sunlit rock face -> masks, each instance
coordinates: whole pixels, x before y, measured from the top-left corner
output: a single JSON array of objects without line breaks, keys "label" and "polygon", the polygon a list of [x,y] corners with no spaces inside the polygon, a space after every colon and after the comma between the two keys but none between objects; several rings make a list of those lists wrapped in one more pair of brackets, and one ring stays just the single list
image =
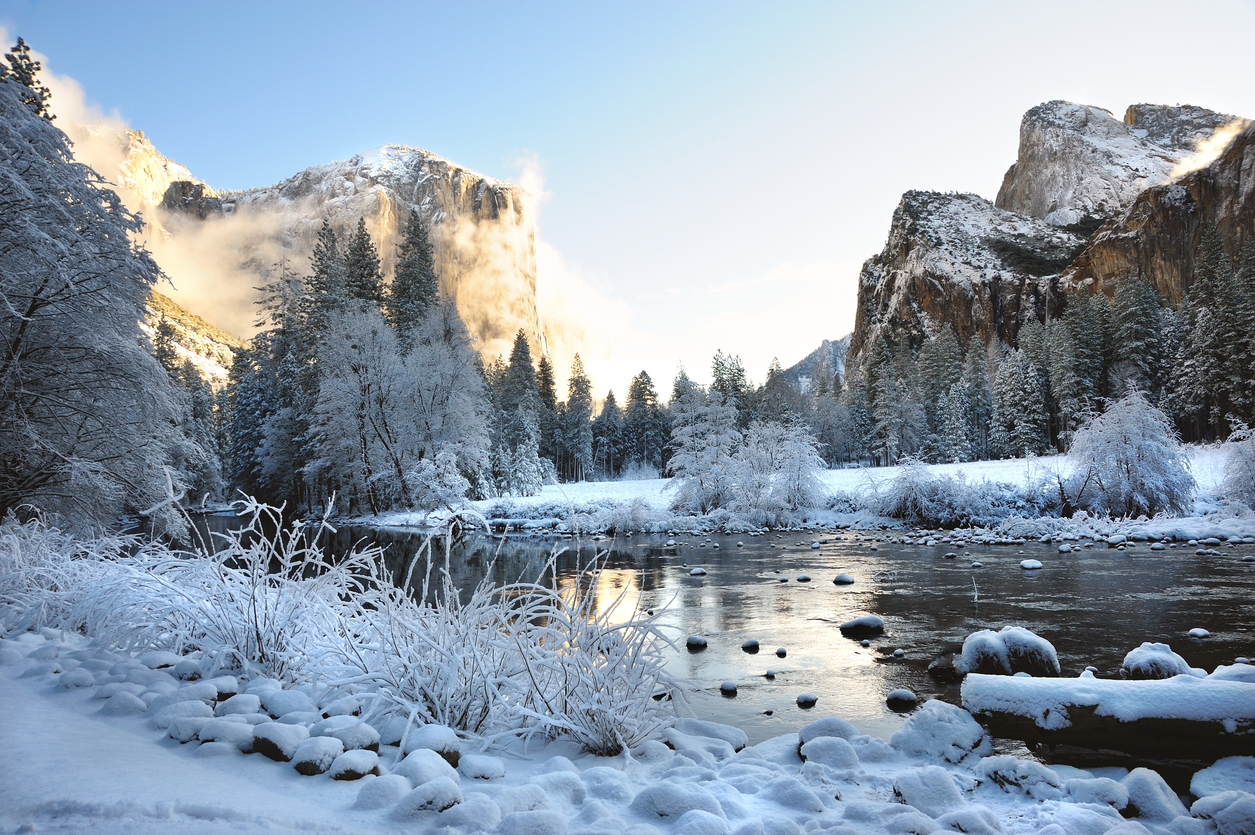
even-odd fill
[{"label": "sunlit rock face", "polygon": [[78,127],[85,158],[147,222],[142,239],[173,283],[162,289],[175,301],[231,333],[247,337],[253,331],[257,317],[255,288],[278,277],[285,270],[296,276],[306,275],[317,232],[326,217],[343,243],[363,217],[378,248],[385,276],[390,276],[404,224],[413,208],[428,222],[443,290],[452,295],[485,358],[508,352],[516,332],[522,327],[535,349],[544,350],[546,343],[536,304],[535,224],[531,197],[520,187],[478,174],[422,149],[396,145],[383,146],[340,162],[314,166],[276,184],[244,191],[217,191],[159,152],[141,131],[103,124]]},{"label": "sunlit rock face", "polygon": [[1013,343],[1023,321],[1059,304],[1057,277],[1084,244],[1084,238],[1037,219],[998,208],[977,195],[906,192],[895,212],[884,251],[865,262],[860,275],[858,309],[849,355],[861,358],[882,333],[895,344],[905,339],[915,344],[945,327],[953,327],[964,346],[975,333],[988,345],[995,339]]},{"label": "sunlit rock face", "polygon": [[1079,223],[1088,217],[1105,219],[1128,208],[1141,191],[1166,182],[1183,159],[1196,152],[1196,145],[1212,136],[1216,130],[1233,121],[1234,117],[1191,106],[1173,107],[1140,104],[1129,107],[1123,122],[1101,108],[1054,100],[1030,109],[1022,118],[1018,159],[1006,173],[994,205],[1061,226]]},{"label": "sunlit rock face", "polygon": [[1150,278],[1162,298],[1178,306],[1193,279],[1195,254],[1206,224],[1217,224],[1230,256],[1235,254],[1247,243],[1255,240],[1255,125],[1247,125],[1209,165],[1181,176],[1176,182],[1151,188],[1139,194],[1131,207],[1116,220],[1099,230],[1083,254],[1066,273],[1065,280],[1071,285],[1089,282],[1108,294],[1113,293],[1118,279],[1125,272]]},{"label": "sunlit rock face", "polygon": [[197,223],[216,220],[238,231],[233,241],[258,272],[269,271],[258,255],[267,252],[274,261],[284,257],[298,274],[305,272],[322,219],[328,219],[343,243],[363,217],[378,247],[385,276],[391,274],[405,222],[414,209],[429,223],[442,289],[454,297],[473,336],[488,354],[504,353],[520,327],[542,346],[536,302],[535,230],[530,197],[519,187],[477,174],[424,150],[390,144],[341,162],[311,167],[271,187],[212,194],[178,182],[172,183],[162,202],[161,221],[172,238],[198,233]]}]

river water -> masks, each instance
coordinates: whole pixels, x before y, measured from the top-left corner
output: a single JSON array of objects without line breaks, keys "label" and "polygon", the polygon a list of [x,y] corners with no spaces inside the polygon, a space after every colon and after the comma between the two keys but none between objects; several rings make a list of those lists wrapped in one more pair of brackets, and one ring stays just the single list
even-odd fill
[{"label": "river water", "polygon": [[[896,687],[959,704],[959,686],[937,683],[926,672],[927,664],[942,651],[956,651],[970,632],[1013,625],[1029,628],[1056,646],[1064,676],[1075,676],[1092,664],[1100,677],[1116,677],[1124,655],[1144,641],[1167,642],[1193,666],[1208,669],[1255,652],[1255,563],[1241,561],[1255,545],[1220,546],[1220,556],[1197,556],[1187,545],[1156,552],[1141,542],[1122,552],[1099,545],[1063,555],[1052,545],[905,545],[889,543],[887,534],[815,531],[747,536],[675,536],[676,546],[666,546],[667,536],[639,536],[594,542],[521,536],[473,536],[456,548],[450,565],[458,586],[469,591],[492,563],[495,580],[536,579],[554,545],[568,549],[558,560],[558,583],[571,584],[596,553],[608,552],[598,591],[599,605],[610,606],[623,588],[627,590],[622,618],[636,609],[661,611],[661,622],[675,635],[677,647],[667,652],[670,671],[693,684],[692,709],[698,717],[736,725],[749,733],[751,743],[793,731],[813,718],[834,713],[848,719],[866,733],[888,738],[906,719],[886,706],[885,695]],[[417,533],[393,530],[341,529],[334,547],[342,551],[351,541],[384,546],[390,568],[402,567],[424,538]],[[839,634],[839,624],[865,612],[883,617],[886,631],[866,647]],[[684,648],[689,634],[707,638],[708,648],[696,653]],[[802,692],[819,696],[816,707],[803,711],[795,702]],[[720,683],[731,680],[739,686],[735,698],[720,695]],[[1028,557],[1043,562],[1041,571],[1024,571],[1019,563]],[[760,651],[752,655],[741,648],[747,638],[759,641]],[[833,585],[838,572],[854,576],[853,585]],[[1210,639],[1188,637],[1194,626],[1210,630]],[[693,577],[692,568],[701,566],[707,574]],[[816,550],[810,543],[827,538]]]}]

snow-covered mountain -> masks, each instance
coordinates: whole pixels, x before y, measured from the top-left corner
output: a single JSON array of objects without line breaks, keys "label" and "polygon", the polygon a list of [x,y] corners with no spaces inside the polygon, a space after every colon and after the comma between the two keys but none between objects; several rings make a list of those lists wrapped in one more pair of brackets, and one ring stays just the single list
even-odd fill
[{"label": "snow-covered mountain", "polygon": [[882,333],[895,342],[906,338],[914,342],[937,333],[941,327],[952,326],[964,345],[974,333],[990,344],[994,338],[1013,342],[1021,321],[1058,302],[1057,276],[1079,253],[1086,239],[1035,218],[1000,209],[978,195],[907,191],[894,213],[884,251],[865,262],[860,275],[856,320],[849,351],[851,357],[861,357]]},{"label": "snow-covered mountain", "polygon": [[845,359],[849,346],[851,335],[847,334],[836,340],[823,340],[821,345],[797,363],[784,370],[785,377],[798,385],[803,394],[813,390],[815,371],[822,363],[826,362],[828,374],[844,377],[845,369]]},{"label": "snow-covered mountain", "polygon": [[1244,245],[1255,240],[1255,124],[1248,124],[1213,162],[1174,181],[1145,190],[1118,219],[1099,230],[1082,256],[1067,271],[1063,279],[1070,284],[1094,281],[1099,288],[1111,294],[1119,275],[1130,273],[1149,277],[1164,300],[1179,305],[1194,275],[1194,258],[1205,224],[1216,224],[1231,256],[1237,254]]},{"label": "snow-covered mountain", "polygon": [[[995,338],[1012,345],[1026,317],[1058,314],[1067,289],[1096,277],[1108,291],[1113,278],[1126,270],[1153,273],[1166,300],[1178,302],[1201,228],[1198,218],[1215,216],[1223,228],[1248,229],[1255,221],[1249,162],[1242,180],[1243,148],[1252,132],[1246,120],[1192,106],[1132,105],[1121,122],[1101,108],[1055,101],[1032,108],[1022,118],[1018,161],[1009,169],[994,204],[975,195],[907,192],[895,211],[885,249],[863,265],[850,357],[860,359],[880,335],[915,343],[951,325],[963,344],[975,333],[990,345]],[[1112,218],[1123,219],[1096,234],[1091,251],[1085,252],[1090,234]],[[1211,161],[1241,129],[1247,129],[1218,160]],[[1142,227],[1152,217],[1157,219],[1154,229]]]},{"label": "snow-covered mountain", "polygon": [[377,245],[386,276],[391,271],[402,225],[413,208],[430,224],[437,270],[445,291],[453,295],[472,334],[487,357],[507,352],[519,327],[542,349],[547,343],[536,305],[535,227],[531,197],[518,186],[484,176],[427,151],[400,145],[387,145],[336,163],[313,166],[271,186],[240,191],[218,191],[160,153],[142,132],[110,124],[88,126],[80,149],[92,155],[87,159],[147,221],[144,242],[172,281],[171,298],[228,331],[247,336],[257,315],[253,305],[257,286],[276,276],[282,263],[297,276],[306,272],[316,233],[325,216],[341,236],[349,234],[363,217]]}]

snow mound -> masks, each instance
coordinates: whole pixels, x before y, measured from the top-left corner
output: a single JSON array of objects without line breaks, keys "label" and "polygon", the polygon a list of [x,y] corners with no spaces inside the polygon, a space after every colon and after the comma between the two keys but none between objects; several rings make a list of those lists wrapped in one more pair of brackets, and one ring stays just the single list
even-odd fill
[{"label": "snow mound", "polygon": [[1034,761],[1020,759],[1009,754],[983,758],[974,770],[983,784],[995,786],[1005,792],[1022,794],[1028,797],[1041,800],[1055,799],[1061,795],[1062,782],[1054,771]]},{"label": "snow mound", "polygon": [[1235,756],[1219,760],[1209,767],[1197,772],[1191,780],[1190,792],[1199,797],[1221,794],[1230,791],[1240,791],[1255,795],[1255,757],[1243,756]]},{"label": "snow mound", "polygon": [[[497,835],[567,835],[567,819],[561,814],[550,810],[532,810],[512,813],[502,819],[493,831]],[[681,832],[677,827],[676,832]]]},{"label": "snow mound", "polygon": [[846,720],[835,716],[830,716],[810,722],[799,730],[798,736],[803,746],[812,740],[824,737],[838,737],[848,741],[859,735],[859,731],[853,724]]},{"label": "snow mound", "polygon": [[137,696],[127,691],[119,691],[105,701],[101,708],[100,713],[107,715],[131,715],[145,712],[149,707]]},{"label": "snow mound", "polygon": [[990,630],[981,630],[970,635],[964,641],[960,664],[964,672],[998,675],[1012,675],[1019,672],[1026,672],[1033,676],[1058,676],[1061,670],[1056,651],[1052,644],[1024,627],[1007,626],[998,632]]},{"label": "snow mound", "polygon": [[897,777],[893,784],[894,794],[907,804],[934,818],[953,810],[966,806],[967,802],[949,772],[938,766],[926,766],[906,770]]},{"label": "snow mound", "polygon": [[327,772],[333,779],[341,781],[350,781],[360,779],[369,774],[379,774],[378,756],[375,752],[361,749],[347,751],[335,758]]},{"label": "snow mound", "polygon": [[324,773],[343,752],[343,745],[340,740],[332,737],[318,736],[312,736],[298,745],[291,759],[293,766],[298,773],[308,776]]},{"label": "snow mound", "polygon": [[1129,816],[1167,823],[1180,816],[1184,816],[1189,814],[1177,796],[1158,773],[1152,770],[1138,767],[1132,770],[1122,781],[1129,793],[1129,802],[1124,814]]},{"label": "snow mound", "polygon": [[469,754],[462,757],[459,762],[458,769],[461,775],[470,779],[487,780],[493,780],[502,778],[506,775],[505,763],[500,758],[477,754]]},{"label": "snow mound", "polygon": [[697,784],[668,782],[655,784],[640,791],[629,806],[631,811],[648,819],[678,819],[690,810],[698,809],[723,818],[724,814],[718,800],[705,788]]},{"label": "snow mound", "polygon": [[417,749],[409,754],[399,763],[391,769],[392,773],[407,778],[415,787],[439,778],[449,779],[455,783],[461,781],[458,772],[438,753],[429,749]]},{"label": "snow mound", "polygon": [[800,751],[801,757],[807,762],[814,762],[834,768],[841,769],[853,769],[859,766],[858,756],[853,747],[846,739],[836,736],[823,736],[802,744]]},{"label": "snow mound", "polygon": [[261,701],[258,696],[250,694],[236,694],[223,701],[218,703],[213,714],[220,717],[235,714],[256,714],[261,708]]},{"label": "snow mound", "polygon": [[904,754],[931,762],[962,763],[972,758],[979,758],[991,753],[991,743],[985,732],[966,710],[934,699],[926,702],[889,740],[891,746]]},{"label": "snow mound", "polygon": [[1182,657],[1171,650],[1171,646],[1161,643],[1145,642],[1137,648],[1129,652],[1124,659],[1121,672],[1127,678],[1134,680],[1160,680],[1193,673],[1192,669]]}]

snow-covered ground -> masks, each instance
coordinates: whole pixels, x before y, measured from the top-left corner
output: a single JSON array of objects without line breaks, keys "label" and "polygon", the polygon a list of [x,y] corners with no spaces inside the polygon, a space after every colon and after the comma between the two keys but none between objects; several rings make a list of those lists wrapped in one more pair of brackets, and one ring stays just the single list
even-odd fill
[{"label": "snow-covered ground", "polygon": [[[572,520],[585,526],[616,517],[608,511],[617,508],[629,517],[634,507],[637,519],[663,520],[663,529],[669,528],[668,509],[675,495],[672,478],[641,480],[547,484],[536,496],[476,501],[473,508],[490,518],[550,522],[570,529]],[[1194,516],[1144,521],[1083,519],[1072,525],[1071,520],[1047,519],[1029,527],[1042,530],[1018,530],[1016,536],[1113,534],[1144,535],[1155,539],[1170,535],[1182,539],[1255,535],[1255,514],[1237,515],[1223,511],[1213,497],[1224,476],[1225,452],[1220,446],[1187,446],[1191,473],[1198,484]],[[962,477],[969,484],[985,481],[1020,487],[1070,471],[1066,455],[1033,458],[932,465],[927,468],[932,477]],[[887,487],[904,471],[902,466],[825,470],[819,476],[828,493],[865,496]],[[818,509],[804,514],[808,524],[883,525],[894,521],[866,513],[847,513]],[[425,513],[395,512],[352,521],[369,526],[422,528],[431,521]]]},{"label": "snow-covered ground", "polygon": [[[248,832],[488,832],[517,835],[699,833],[1041,833],[1172,833],[1176,835],[1255,832],[1255,757],[1232,757],[1194,775],[1189,795],[1178,797],[1154,771],[1106,768],[1088,771],[993,754],[987,737],[964,710],[929,701],[889,741],[865,736],[840,718],[828,717],[750,748],[736,728],[688,720],[628,754],[597,758],[564,741],[482,752],[463,739],[456,771],[438,753],[452,747],[433,732],[403,749],[383,743],[378,753],[355,749],[331,764],[331,773],[350,765],[379,772],[353,781],[300,775],[291,763],[245,753],[255,738],[313,734],[321,740],[301,750],[367,744],[381,737],[348,715],[318,724],[307,702],[332,715],[352,706],[321,704],[316,685],[284,692],[271,679],[188,681],[196,662],[162,653],[134,659],[91,645],[84,637],[45,630],[0,639],[0,832],[182,833],[189,835]],[[391,742],[396,728],[380,728],[384,743]],[[258,706],[276,713],[288,710],[277,723]]]}]

